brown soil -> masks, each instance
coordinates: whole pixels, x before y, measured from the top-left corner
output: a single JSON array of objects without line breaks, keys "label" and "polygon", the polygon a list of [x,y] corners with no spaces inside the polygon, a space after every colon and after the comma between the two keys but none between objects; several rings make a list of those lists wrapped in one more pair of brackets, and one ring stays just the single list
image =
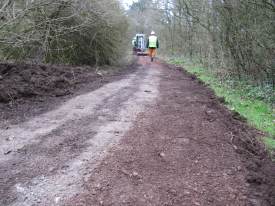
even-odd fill
[{"label": "brown soil", "polygon": [[[190,206],[194,205],[271,206],[275,205],[275,164],[271,161],[262,145],[255,139],[262,134],[246,125],[244,119],[237,114],[233,114],[224,107],[210,89],[192,75],[184,72],[179,68],[159,62],[150,63],[147,57],[140,57],[138,63],[130,66],[122,72],[103,77],[88,68],[77,68],[73,79],[69,74],[72,67],[63,67],[56,72],[47,67],[47,75],[44,75],[42,66],[33,66],[31,70],[34,81],[25,81],[22,72],[15,66],[4,66],[10,70],[0,69],[3,78],[0,82],[3,91],[13,95],[13,104],[5,103],[0,104],[0,111],[5,120],[1,119],[0,136],[0,205],[68,205],[75,206],[118,205],[154,206],[165,205],[183,205]],[[46,89],[40,85],[41,80],[46,85],[53,85]],[[22,84],[27,92],[21,92],[20,88]],[[11,82],[13,78],[18,82],[17,86]],[[9,98],[3,92],[2,99]],[[57,76],[66,80],[59,81]],[[53,77],[48,76],[53,73]]]},{"label": "brown soil", "polygon": [[[256,141],[256,137],[260,135],[257,131],[247,126],[237,114],[232,114],[220,103],[220,99],[216,98],[211,90],[204,86],[195,76],[182,72],[182,68],[157,63],[157,69],[161,70],[160,97],[157,104],[147,109],[146,113],[140,114],[133,127],[124,137],[120,144],[112,149],[109,156],[95,169],[94,173],[84,185],[86,192],[80,194],[71,199],[67,204],[80,206],[85,205],[134,205],[138,206],[151,205],[187,205],[230,205],[234,206],[247,205],[268,206],[275,205],[275,166],[271,161],[262,146]],[[147,64],[148,70],[152,68]]]},{"label": "brown soil", "polygon": [[[0,102],[5,103],[15,100],[19,98],[27,98],[37,96],[63,96],[71,93],[72,87],[80,82],[86,81],[92,77],[95,79],[97,75],[95,73],[93,68],[78,67],[60,66],[38,65],[30,65],[4,64],[0,64],[0,74],[2,78],[0,82]],[[88,73],[88,70],[93,71]]]},{"label": "brown soil", "polygon": [[119,68],[117,67],[102,67],[98,72],[96,68],[86,66],[76,67],[64,65],[48,65],[26,64],[14,64],[4,63],[0,64],[0,119],[2,120],[0,123],[0,128],[7,127],[8,124],[21,122],[31,117],[53,109],[57,107],[68,99],[86,92],[95,90],[105,84],[119,79],[123,77],[123,75],[132,71],[131,67],[137,63],[134,60],[133,64],[128,67]]}]

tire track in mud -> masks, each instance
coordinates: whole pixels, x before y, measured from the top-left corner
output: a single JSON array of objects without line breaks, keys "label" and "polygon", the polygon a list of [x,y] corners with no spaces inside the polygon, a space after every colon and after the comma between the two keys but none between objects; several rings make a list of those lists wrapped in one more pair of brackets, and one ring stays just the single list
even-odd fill
[{"label": "tire track in mud", "polygon": [[[60,205],[67,199],[81,191],[81,186],[90,175],[96,164],[106,155],[108,148],[120,140],[120,139],[131,126],[136,116],[154,102],[158,94],[159,71],[155,69],[147,70],[141,65],[135,73],[127,76],[122,80],[108,84],[93,92],[79,96],[70,100],[56,110],[43,114],[19,125],[13,125],[7,130],[0,130],[0,162],[1,166],[0,171],[0,205]],[[2,155],[8,151],[12,152],[8,155]]]}]

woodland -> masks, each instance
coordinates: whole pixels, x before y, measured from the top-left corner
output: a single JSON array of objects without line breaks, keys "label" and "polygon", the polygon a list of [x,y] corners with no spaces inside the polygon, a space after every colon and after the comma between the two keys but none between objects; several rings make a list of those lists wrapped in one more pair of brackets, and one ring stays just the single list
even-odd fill
[{"label": "woodland", "polygon": [[216,70],[220,77],[225,78],[229,76],[240,79],[246,79],[258,85],[266,85],[269,89],[275,87],[275,0],[269,0],[143,0],[135,1],[127,11],[121,6],[121,2],[113,0],[3,0],[0,3],[0,55],[1,61],[19,61],[37,63],[51,63],[79,65],[92,65],[113,64],[120,60],[131,48],[130,42],[134,33],[142,33],[149,34],[151,30],[155,30],[160,40],[160,53],[165,56],[185,56]]}]

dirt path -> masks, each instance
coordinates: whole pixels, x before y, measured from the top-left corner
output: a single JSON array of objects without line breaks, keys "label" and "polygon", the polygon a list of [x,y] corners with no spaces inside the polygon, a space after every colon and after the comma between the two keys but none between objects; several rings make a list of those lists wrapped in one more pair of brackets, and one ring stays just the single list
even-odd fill
[{"label": "dirt path", "polygon": [[95,91],[78,96],[66,102],[58,108],[17,125],[11,125],[6,129],[0,129],[0,205],[26,206],[33,205],[132,205],[238,205],[274,205],[272,189],[272,173],[274,168],[269,162],[262,153],[255,153],[253,157],[247,155],[244,148],[237,141],[245,135],[253,138],[258,134],[243,123],[233,119],[231,114],[221,105],[210,91],[196,81],[193,77],[157,62],[151,64],[144,58],[139,58],[140,65],[135,72],[117,81],[105,85]]}]

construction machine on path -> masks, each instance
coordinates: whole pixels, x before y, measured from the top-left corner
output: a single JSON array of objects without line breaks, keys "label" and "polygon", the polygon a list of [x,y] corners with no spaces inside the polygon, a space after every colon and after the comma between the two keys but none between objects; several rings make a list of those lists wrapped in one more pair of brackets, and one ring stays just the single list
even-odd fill
[{"label": "construction machine on path", "polygon": [[146,56],[149,54],[145,51],[147,50],[146,45],[146,38],[145,34],[136,34],[135,37],[134,37],[132,42],[133,46],[133,54],[140,56]]}]

